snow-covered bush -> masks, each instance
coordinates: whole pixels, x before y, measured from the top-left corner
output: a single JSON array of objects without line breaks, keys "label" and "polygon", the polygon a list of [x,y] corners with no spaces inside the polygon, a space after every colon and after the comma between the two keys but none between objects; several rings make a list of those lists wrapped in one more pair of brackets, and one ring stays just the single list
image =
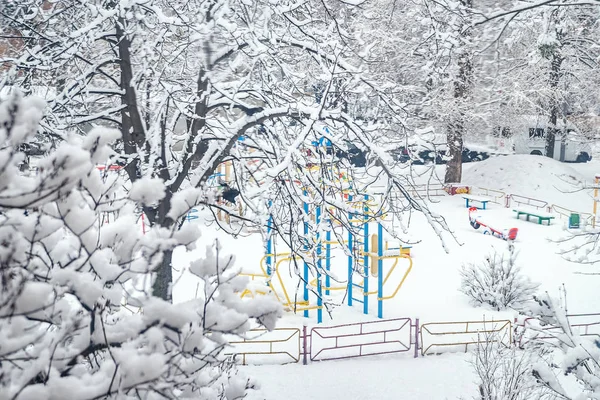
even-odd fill
[{"label": "snow-covered bush", "polygon": [[[16,94],[0,104],[0,399],[89,399],[242,398],[250,383],[239,376],[222,351],[227,345],[228,335],[242,335],[251,328],[250,317],[271,330],[280,313],[281,306],[266,299],[242,301],[236,293],[245,286],[245,279],[237,276],[232,256],[225,256],[218,245],[210,246],[205,259],[193,261],[189,269],[204,282],[202,295],[192,301],[176,305],[152,296],[149,290],[153,271],[160,263],[164,253],[182,245],[192,248],[199,235],[197,230],[169,230],[154,226],[145,236],[136,224],[135,211],[137,204],[125,196],[114,196],[120,178],[103,180],[95,166],[110,158],[112,152],[107,145],[119,135],[106,129],[95,130],[83,139],[77,138],[61,145],[39,164],[38,175],[24,176],[17,169],[25,156],[16,149],[35,134],[44,106],[43,102]],[[108,205],[116,213],[115,222],[101,224],[101,215]],[[135,313],[120,305],[124,299],[134,299],[140,311]]]},{"label": "snow-covered bush", "polygon": [[[567,315],[565,295],[561,301],[552,298],[546,293],[538,297],[525,311],[525,315],[535,318],[528,323],[528,329],[539,332],[538,342],[554,352],[554,358],[533,365],[533,373],[538,382],[553,392],[557,398],[579,400],[600,398],[600,341],[597,336],[581,336],[577,331],[573,329]],[[570,380],[566,385],[564,380]]]},{"label": "snow-covered bush", "polygon": [[533,374],[533,365],[541,360],[544,353],[534,346],[520,349],[515,346],[506,346],[507,338],[500,337],[501,333],[492,329],[481,332],[471,363],[477,376],[478,395],[474,400],[549,400],[554,398],[553,394],[537,382]]},{"label": "snow-covered bush", "polygon": [[464,265],[461,272],[461,286],[460,291],[469,296],[472,302],[477,305],[487,304],[497,310],[518,307],[531,298],[537,289],[538,285],[531,282],[529,278],[524,275],[516,264],[516,253],[510,252],[509,257],[494,251],[480,264],[472,264]]}]

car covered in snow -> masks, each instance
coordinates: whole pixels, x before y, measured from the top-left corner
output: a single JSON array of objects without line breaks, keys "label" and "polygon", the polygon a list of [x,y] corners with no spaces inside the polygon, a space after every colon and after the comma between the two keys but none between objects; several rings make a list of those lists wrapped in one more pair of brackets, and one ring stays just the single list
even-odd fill
[{"label": "car covered in snow", "polygon": [[[449,158],[449,154],[446,135],[434,134],[428,131],[416,135],[408,140],[408,144],[400,147],[390,152],[392,156],[395,160],[403,163],[410,162],[414,164],[426,164],[430,163],[441,164],[446,164]],[[482,161],[492,156],[500,153],[490,147],[473,143],[466,143],[463,145],[462,158],[463,163]]]}]

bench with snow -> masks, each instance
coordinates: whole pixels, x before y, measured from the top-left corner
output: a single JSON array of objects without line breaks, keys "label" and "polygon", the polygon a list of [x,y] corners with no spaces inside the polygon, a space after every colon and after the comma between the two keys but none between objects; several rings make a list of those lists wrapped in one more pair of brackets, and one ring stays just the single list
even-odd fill
[{"label": "bench with snow", "polygon": [[481,203],[481,207],[475,207],[477,208],[486,210],[487,204],[491,199],[484,197],[472,195],[462,195],[463,199],[465,199],[466,203],[466,208],[468,208],[473,205],[469,203],[476,202]]},{"label": "bench with snow", "polygon": [[536,217],[538,220],[538,224],[542,225],[543,221],[547,221],[550,226],[551,220],[555,218],[552,214],[536,209],[516,208],[512,211],[517,213],[517,219],[519,219],[522,215],[526,216],[526,220],[529,221],[531,217]]}]

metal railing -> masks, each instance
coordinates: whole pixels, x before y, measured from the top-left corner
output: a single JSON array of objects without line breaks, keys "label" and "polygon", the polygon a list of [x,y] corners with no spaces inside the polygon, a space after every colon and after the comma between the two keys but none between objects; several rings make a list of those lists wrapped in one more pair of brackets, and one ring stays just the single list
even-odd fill
[{"label": "metal railing", "polygon": [[568,209],[564,207],[553,204],[548,207],[550,212],[554,212],[558,214],[561,216],[569,218],[572,213],[579,214],[581,219],[585,220],[587,223],[591,223],[593,218],[593,214],[591,213],[581,212]]},{"label": "metal railing", "polygon": [[[277,328],[270,332],[265,329],[250,330],[249,335],[255,336],[230,342],[231,348],[224,354],[233,356],[236,361],[242,364],[277,364],[298,363],[302,359],[303,363],[361,357],[403,353],[414,350],[414,356],[433,354],[456,351],[467,352],[470,346],[485,343],[497,343],[507,346],[514,344],[521,345],[534,340],[553,341],[560,332],[559,327],[536,325],[535,319],[529,318],[514,326],[522,329],[513,341],[513,323],[508,320],[431,322],[419,325],[419,319],[404,318],[388,319],[331,326],[319,326],[311,328]],[[600,313],[567,315],[571,328],[579,335],[600,338]]]},{"label": "metal railing", "polygon": [[[556,336],[562,332],[560,327],[554,326],[538,326],[534,325],[538,320],[534,318],[526,318],[520,326],[523,330],[518,341],[519,346],[532,341],[537,340],[547,341],[558,340]],[[589,314],[573,314],[567,315],[569,325],[574,333],[581,336],[597,336],[600,340],[600,313],[591,313]]]},{"label": "metal railing", "polygon": [[[240,341],[233,341],[229,343],[233,346],[232,351],[225,352],[225,355],[233,356],[235,360],[243,365],[248,365],[249,358],[256,360],[256,364],[266,364],[270,362],[280,364],[297,363],[300,359],[301,351],[300,347],[301,339],[300,329],[296,328],[277,328],[271,331],[264,329],[254,329],[249,332],[250,335],[254,334],[257,337],[249,338],[245,338]],[[274,336],[277,338],[269,339]]]},{"label": "metal railing", "polygon": [[510,207],[513,200],[519,206],[524,205],[533,207],[538,209],[542,209],[546,210],[550,204],[545,201],[524,196],[514,194],[510,194],[506,196],[506,207]]},{"label": "metal railing", "polygon": [[409,317],[389,320],[374,321],[326,327],[315,327],[311,329],[310,334],[311,341],[310,348],[310,361],[336,360],[359,357],[408,352],[412,345],[412,321]]},{"label": "metal railing", "polygon": [[487,338],[493,338],[492,342],[500,342],[509,345],[512,343],[512,328],[511,321],[507,320],[500,320],[498,321],[472,321],[438,322],[426,323],[421,326],[420,332],[421,354],[426,355],[430,349],[437,347],[447,348],[450,347],[462,349],[463,345],[466,353],[468,346],[489,341]]},{"label": "metal railing", "polygon": [[506,198],[507,194],[504,192],[498,190],[480,187],[470,187],[470,193],[473,194],[482,195],[490,198],[490,201],[497,204],[506,205]]},{"label": "metal railing", "polygon": [[417,185],[407,186],[406,189],[411,196],[424,198],[432,196],[446,196],[447,193],[443,184],[419,184]]}]

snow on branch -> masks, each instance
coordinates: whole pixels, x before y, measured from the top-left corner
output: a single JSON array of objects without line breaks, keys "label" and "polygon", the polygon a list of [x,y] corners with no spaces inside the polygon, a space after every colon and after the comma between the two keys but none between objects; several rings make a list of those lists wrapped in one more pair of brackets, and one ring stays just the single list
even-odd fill
[{"label": "snow on branch", "polygon": [[[108,398],[186,399],[203,397],[210,393],[216,398],[241,398],[254,384],[237,372],[231,359],[222,354],[230,338],[242,337],[255,323],[272,330],[281,313],[281,306],[270,299],[242,300],[238,294],[246,287],[247,279],[239,277],[233,258],[217,243],[209,247],[204,258],[193,261],[189,268],[202,282],[202,296],[182,304],[172,304],[151,294],[151,281],[165,254],[178,246],[187,246],[199,239],[199,230],[171,232],[156,226],[144,236],[136,221],[138,203],[128,196],[123,177],[117,171],[114,179],[104,179],[95,166],[114,152],[109,146],[115,138],[115,131],[100,129],[92,132],[83,140],[64,144],[41,161],[39,174],[24,175],[18,168],[24,157],[17,148],[35,133],[44,102],[15,94],[0,105],[0,240],[3,244],[0,256],[0,389],[3,398],[87,399]],[[131,192],[140,203],[157,201],[156,193],[165,193],[161,181],[140,179]],[[109,224],[102,224],[101,216],[107,206],[116,216]]]}]

